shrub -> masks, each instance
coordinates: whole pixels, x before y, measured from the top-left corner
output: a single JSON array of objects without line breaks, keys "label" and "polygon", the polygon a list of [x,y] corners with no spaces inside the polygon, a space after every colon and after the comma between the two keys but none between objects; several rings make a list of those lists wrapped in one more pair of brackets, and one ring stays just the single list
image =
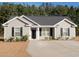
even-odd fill
[{"label": "shrub", "polygon": [[22,41],[27,41],[28,40],[28,36],[26,35],[22,37],[21,40]]},{"label": "shrub", "polygon": [[12,42],[14,38],[11,38],[6,41],[8,42]]},{"label": "shrub", "polygon": [[16,42],[20,41],[20,40],[17,36],[15,40],[16,40]]}]

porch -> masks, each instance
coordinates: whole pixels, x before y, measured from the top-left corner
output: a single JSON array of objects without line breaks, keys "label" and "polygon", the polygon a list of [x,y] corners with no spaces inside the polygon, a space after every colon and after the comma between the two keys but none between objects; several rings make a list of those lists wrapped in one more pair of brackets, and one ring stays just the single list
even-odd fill
[{"label": "porch", "polygon": [[50,40],[54,39],[55,35],[55,29],[52,27],[32,27],[31,30],[31,39],[35,39],[40,40],[38,39],[42,40],[46,39],[47,40],[52,39]]},{"label": "porch", "polygon": [[40,40],[38,39],[43,40],[56,40],[54,39],[59,40],[70,40],[74,39],[75,36],[71,36],[71,32],[72,33],[70,28],[65,28],[61,27],[63,28],[50,27],[32,27],[31,30],[31,34],[30,32],[31,36],[31,40],[32,39]]}]

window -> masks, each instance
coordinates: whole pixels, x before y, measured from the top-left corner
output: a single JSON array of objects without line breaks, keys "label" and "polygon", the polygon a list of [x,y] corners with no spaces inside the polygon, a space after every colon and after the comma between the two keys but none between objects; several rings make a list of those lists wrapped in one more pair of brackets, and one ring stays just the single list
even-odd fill
[{"label": "window", "polygon": [[61,36],[69,36],[70,34],[70,29],[68,28],[61,28]]},{"label": "window", "polygon": [[44,37],[45,35],[46,37],[45,31],[46,33],[45,28],[43,28],[43,32],[42,32]]},{"label": "window", "polygon": [[50,35],[50,31],[49,28],[42,28],[42,35],[45,36],[49,36]]},{"label": "window", "polygon": [[66,28],[63,29],[64,36],[68,36],[68,29]]},{"label": "window", "polygon": [[22,27],[12,27],[12,36],[22,36]]},{"label": "window", "polygon": [[70,34],[70,29],[68,28],[66,28],[66,36],[69,36]]},{"label": "window", "polygon": [[61,35],[62,37],[63,35],[63,29],[62,27],[60,31]]},{"label": "window", "polygon": [[16,28],[14,28],[15,34],[15,36],[20,36],[20,28],[18,27]]},{"label": "window", "polygon": [[50,34],[50,28],[46,28],[46,36],[49,36]]}]

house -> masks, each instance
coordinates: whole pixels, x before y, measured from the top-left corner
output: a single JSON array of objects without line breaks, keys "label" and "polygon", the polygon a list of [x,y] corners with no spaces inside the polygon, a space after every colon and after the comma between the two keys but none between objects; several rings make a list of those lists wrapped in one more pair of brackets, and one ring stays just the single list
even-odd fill
[{"label": "house", "polygon": [[32,39],[37,40],[38,40],[50,38],[56,38],[54,39],[61,38],[67,38],[65,37],[69,38],[73,38],[76,37],[76,30],[74,29],[78,26],[76,24],[72,22],[70,18],[65,16],[27,16],[23,15],[21,16],[17,16],[12,19],[8,21],[3,24],[2,24],[4,28],[4,39],[6,40],[12,37],[17,38],[15,37],[20,37],[26,35],[28,35],[29,40],[34,40]]}]

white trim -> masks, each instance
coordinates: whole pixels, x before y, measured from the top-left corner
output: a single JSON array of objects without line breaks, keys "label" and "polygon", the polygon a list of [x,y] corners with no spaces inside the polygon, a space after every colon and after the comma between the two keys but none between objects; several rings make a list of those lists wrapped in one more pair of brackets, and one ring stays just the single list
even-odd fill
[{"label": "white trim", "polygon": [[31,36],[32,37],[31,31],[31,27],[29,27],[29,40],[32,40]]},{"label": "white trim", "polygon": [[51,25],[42,25],[40,26],[30,26],[33,27],[55,27]]},{"label": "white trim", "polygon": [[[17,16],[15,17],[14,18],[9,20],[3,24],[2,25],[4,26],[10,22],[18,18],[18,20],[19,20],[25,23],[24,21]],[[27,25],[30,26],[30,24]]]},{"label": "white trim", "polygon": [[40,36],[39,33],[39,27],[37,27],[36,30],[36,38],[38,41]]},{"label": "white trim", "polygon": [[13,18],[14,19],[9,20],[3,24],[2,25],[4,26],[8,23],[12,21],[17,18],[20,18],[17,16]]},{"label": "white trim", "polygon": [[33,26],[29,25],[29,26],[34,27],[56,27],[57,24],[61,23],[61,22],[66,20],[67,21],[72,24],[74,24],[75,28],[76,27],[78,26],[74,23],[65,18],[61,21],[57,23],[54,25],[40,25],[31,19],[26,16],[23,15],[19,17],[17,16],[12,19],[8,21],[1,25],[5,26],[7,23],[8,23],[12,21],[17,18],[24,22],[21,18],[21,17],[25,17],[26,18],[30,21],[31,21],[39,26]]},{"label": "white trim", "polygon": [[40,25],[39,24],[31,19],[24,15],[20,16],[21,17],[25,17],[26,18],[30,21],[38,25],[39,27]]},{"label": "white trim", "polygon": [[64,20],[68,21],[70,23],[75,25],[76,28],[77,26],[77,25],[71,21],[69,21],[69,20],[65,18]]},{"label": "white trim", "polygon": [[58,26],[56,25],[64,21],[67,21],[72,24],[76,27],[78,26],[74,23],[65,18],[63,20],[59,22],[52,26],[54,27]]}]

